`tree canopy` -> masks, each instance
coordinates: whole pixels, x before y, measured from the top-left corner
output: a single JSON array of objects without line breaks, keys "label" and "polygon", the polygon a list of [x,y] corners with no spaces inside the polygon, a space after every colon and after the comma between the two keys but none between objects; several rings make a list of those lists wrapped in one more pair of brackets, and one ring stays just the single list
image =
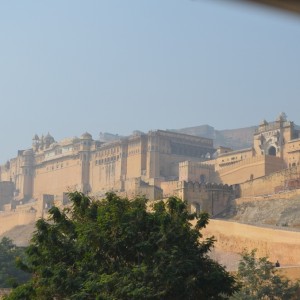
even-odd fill
[{"label": "tree canopy", "polygon": [[0,288],[4,288],[13,287],[17,286],[19,283],[23,283],[29,279],[28,274],[24,272],[17,267],[17,262],[24,254],[24,248],[15,246],[10,238],[4,237],[0,242]]},{"label": "tree canopy", "polygon": [[242,258],[239,264],[237,277],[241,285],[241,289],[237,292],[234,295],[231,299],[242,300],[286,300],[299,299],[300,295],[299,286],[299,282],[292,282],[285,277],[279,274],[277,269],[274,264],[269,261],[267,257],[256,258],[256,249],[249,252],[245,251],[242,254]]},{"label": "tree canopy", "polygon": [[[161,201],[154,204],[151,210],[147,209],[147,200],[141,196],[129,201],[110,192],[103,200],[93,199],[79,192],[73,192],[68,195],[72,204],[71,208],[62,210],[52,206],[49,212],[50,216],[49,220],[40,219],[36,224],[36,230],[27,251],[27,263],[22,266],[34,275],[28,283],[13,290],[8,299],[147,299],[226,299],[237,290],[235,279],[220,265],[208,257],[208,253],[213,245],[213,238],[203,239],[200,230],[208,224],[209,217],[207,213],[202,213],[198,216],[188,212],[186,203],[173,196],[165,202]],[[197,217],[197,224],[193,227],[189,221]]]}]

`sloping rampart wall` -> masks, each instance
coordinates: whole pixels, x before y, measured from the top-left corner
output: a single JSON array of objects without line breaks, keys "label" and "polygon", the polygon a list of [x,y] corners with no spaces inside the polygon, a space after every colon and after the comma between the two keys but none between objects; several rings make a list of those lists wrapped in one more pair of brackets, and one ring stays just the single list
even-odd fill
[{"label": "sloping rampart wall", "polygon": [[300,232],[288,231],[254,226],[219,220],[210,220],[209,225],[202,231],[205,237],[214,236],[217,241],[215,244],[216,248],[224,251],[240,253],[245,249],[251,250],[253,249],[257,249],[257,253],[259,257],[268,256],[271,261],[278,261],[283,265],[300,265]]},{"label": "sloping rampart wall", "polygon": [[240,197],[248,197],[262,195],[268,195],[286,191],[298,188],[300,188],[300,166],[296,166],[291,168],[285,169],[281,171],[276,172],[264,177],[255,179],[244,183],[240,184]]}]

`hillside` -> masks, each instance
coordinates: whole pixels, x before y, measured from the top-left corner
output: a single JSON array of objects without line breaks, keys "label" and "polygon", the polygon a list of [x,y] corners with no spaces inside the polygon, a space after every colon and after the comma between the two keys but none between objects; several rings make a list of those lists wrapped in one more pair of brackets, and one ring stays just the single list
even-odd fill
[{"label": "hillside", "polygon": [[[215,147],[222,146],[231,148],[235,150],[247,148],[251,147],[253,142],[253,135],[256,128],[255,126],[243,128],[222,130],[217,130],[213,127],[209,125],[202,125],[198,126],[178,129],[166,129],[169,131],[204,137],[208,138],[213,139]],[[104,133],[100,132],[99,137],[100,141],[104,142],[108,142],[125,138],[121,135],[109,133]],[[137,133],[141,131],[134,131],[133,134]]]},{"label": "hillside", "polygon": [[7,237],[14,241],[14,243],[18,246],[24,247],[28,245],[33,233],[35,229],[35,224],[29,224],[27,225],[22,225],[16,226],[10,230],[5,232],[1,235],[0,234],[0,239],[4,238],[2,237]]},{"label": "hillside", "polygon": [[172,129],[169,131],[174,131],[176,132],[199,136],[214,139],[214,147],[222,146],[229,147],[235,150],[251,147],[253,142],[253,135],[256,128],[255,126],[243,128],[223,130],[217,130],[213,127],[209,125],[203,125],[199,126],[192,127],[179,129]]},{"label": "hillside", "polygon": [[267,199],[263,200],[249,199],[248,201],[243,201],[239,203],[239,200],[233,202],[231,206],[227,211],[227,213],[223,214],[222,218],[232,221],[242,223],[251,224],[257,226],[261,226],[281,228],[287,230],[295,230],[300,231],[300,201],[299,196],[295,197],[292,197],[288,199],[272,198]]},{"label": "hillside", "polygon": [[[178,129],[167,129],[165,130],[170,131],[187,134],[213,139],[215,148],[222,146],[231,148],[235,150],[243,149],[252,147],[253,143],[253,135],[257,126],[253,126],[242,128],[233,129],[217,130],[213,127],[209,125],[200,125],[198,126],[190,127]],[[107,142],[120,139],[125,137],[117,134],[105,133],[99,133],[99,139],[104,142]],[[300,126],[295,124],[295,129],[300,130]],[[140,132],[139,130],[134,132]]]}]

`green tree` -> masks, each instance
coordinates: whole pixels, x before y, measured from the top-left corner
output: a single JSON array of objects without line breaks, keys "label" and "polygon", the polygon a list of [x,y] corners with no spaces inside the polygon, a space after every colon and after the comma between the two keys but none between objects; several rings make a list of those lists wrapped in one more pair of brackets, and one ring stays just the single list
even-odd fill
[{"label": "green tree", "polygon": [[24,254],[24,248],[18,247],[8,238],[4,236],[0,242],[0,288],[4,288],[13,287],[17,286],[19,283],[23,283],[29,279],[29,275],[17,268],[17,262]]},{"label": "green tree", "polygon": [[278,273],[278,269],[269,261],[267,257],[257,258],[255,249],[250,252],[244,251],[242,254],[242,258],[239,264],[237,277],[241,284],[241,289],[237,292],[234,295],[231,299],[248,300],[257,300],[261,299],[268,300],[286,300],[299,299],[299,282],[293,282]]},{"label": "green tree", "polygon": [[[29,264],[22,266],[32,272],[33,276],[30,282],[14,290],[8,299],[167,299],[226,299],[237,289],[235,279],[220,265],[208,257],[208,253],[213,244],[213,238],[203,240],[200,230],[208,224],[208,214],[204,213],[198,217],[194,214],[189,214],[186,203],[174,197],[169,198],[167,202],[157,202],[150,212],[147,208],[147,200],[141,197],[130,201],[110,192],[103,200],[94,200],[79,192],[69,193],[73,208],[61,211],[56,206],[50,209],[50,220],[46,221],[41,218],[36,224],[36,231],[27,252]],[[198,218],[196,227],[192,227],[189,221]]]}]

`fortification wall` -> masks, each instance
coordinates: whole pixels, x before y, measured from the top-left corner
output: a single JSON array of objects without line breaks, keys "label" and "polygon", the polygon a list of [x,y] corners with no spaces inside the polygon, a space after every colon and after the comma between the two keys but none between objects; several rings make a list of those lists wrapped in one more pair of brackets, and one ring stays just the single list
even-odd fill
[{"label": "fortification wall", "polygon": [[216,249],[218,249],[229,252],[240,253],[245,249],[251,250],[253,249],[257,249],[257,253],[259,257],[268,256],[270,260],[275,262],[277,259],[283,265],[300,265],[300,258],[299,254],[300,244],[300,232],[287,231],[253,226],[232,222],[217,220],[210,220],[209,224],[206,228],[202,230],[204,237],[214,236],[217,241],[215,244]]},{"label": "fortification wall", "polygon": [[222,183],[231,185],[234,184],[239,184],[247,181],[265,176],[276,171],[280,170],[284,167],[284,163],[282,159],[274,156],[256,156],[258,157],[249,158],[228,166],[219,169],[218,173],[221,179]]},{"label": "fortification wall", "polygon": [[182,192],[183,186],[183,182],[181,181],[169,181],[165,182],[161,182],[160,186],[163,191],[163,198],[167,198],[171,196],[176,196],[182,198],[183,196]]},{"label": "fortification wall", "polygon": [[145,136],[134,136],[129,139],[128,144],[127,154],[126,161],[127,166],[131,166],[126,170],[126,178],[128,179],[133,178],[140,177],[142,173],[143,172],[141,171],[146,169],[147,154],[147,145],[146,143],[147,141]]},{"label": "fortification wall", "polygon": [[265,195],[277,193],[285,191],[291,189],[297,188],[297,179],[299,182],[300,176],[300,166],[296,166],[291,168],[282,170],[261,178],[259,178],[240,184],[240,197],[248,197],[260,195]]},{"label": "fortification wall", "polygon": [[261,177],[265,175],[265,156],[260,156],[258,157],[250,158],[225,167],[219,169],[218,172],[222,182],[230,185],[235,184],[242,183],[249,180],[253,178]]},{"label": "fortification wall", "polygon": [[14,186],[14,184],[10,181],[2,181],[4,182],[0,182],[0,211],[1,209],[2,211],[5,204],[10,204],[13,198]]},{"label": "fortification wall", "polygon": [[254,152],[252,148],[240,150],[235,151],[231,151],[224,153],[220,154],[216,159],[215,162],[216,170],[218,170],[232,166],[232,165],[237,163],[242,162],[248,159],[252,159],[254,155]]},{"label": "fortification wall", "polygon": [[209,213],[213,216],[217,215],[226,209],[228,206],[229,201],[232,197],[234,192],[230,186],[221,184],[203,184],[189,182],[185,184],[184,195],[184,199],[187,199],[189,203],[199,203],[201,207],[201,210],[205,211]]},{"label": "fortification wall", "polygon": [[16,226],[21,225],[25,225],[35,223],[37,216],[37,215],[36,211],[32,210],[33,211],[18,211],[4,212],[0,212],[0,235],[4,233],[5,232],[10,230]]},{"label": "fortification wall", "polygon": [[294,189],[296,190],[291,190],[283,191],[279,193],[275,194],[264,195],[258,196],[251,196],[238,198],[234,200],[237,205],[239,205],[245,203],[252,203],[255,201],[277,200],[284,199],[292,199],[296,197],[300,197],[300,189]]},{"label": "fortification wall", "polygon": [[36,169],[36,172],[34,182],[34,193],[33,197],[40,199],[42,194],[46,193],[56,195],[61,195],[66,192],[70,189],[82,190],[81,182],[82,184],[82,168],[81,161],[77,158],[71,158],[61,161],[57,161],[49,162],[41,167]]},{"label": "fortification wall", "polygon": [[100,163],[95,166],[95,161],[92,161],[92,164],[90,172],[90,183],[92,191],[97,193],[97,192],[105,190],[122,190],[121,177],[121,167],[122,163],[121,159],[116,159],[118,160],[107,163]]},{"label": "fortification wall", "polygon": [[206,211],[212,215],[216,215],[223,211],[228,207],[228,202],[232,197],[234,192],[232,188],[228,185],[216,184],[202,184],[198,182],[174,181],[168,182],[162,182],[161,187],[163,191],[163,197],[166,198],[172,196],[176,196],[184,200],[188,201],[189,205],[196,205],[200,211],[201,210]]},{"label": "fortification wall", "polygon": [[204,163],[191,161],[186,161],[179,163],[179,180],[182,181],[191,181],[210,182],[215,182],[215,173],[214,166],[209,165]]}]

